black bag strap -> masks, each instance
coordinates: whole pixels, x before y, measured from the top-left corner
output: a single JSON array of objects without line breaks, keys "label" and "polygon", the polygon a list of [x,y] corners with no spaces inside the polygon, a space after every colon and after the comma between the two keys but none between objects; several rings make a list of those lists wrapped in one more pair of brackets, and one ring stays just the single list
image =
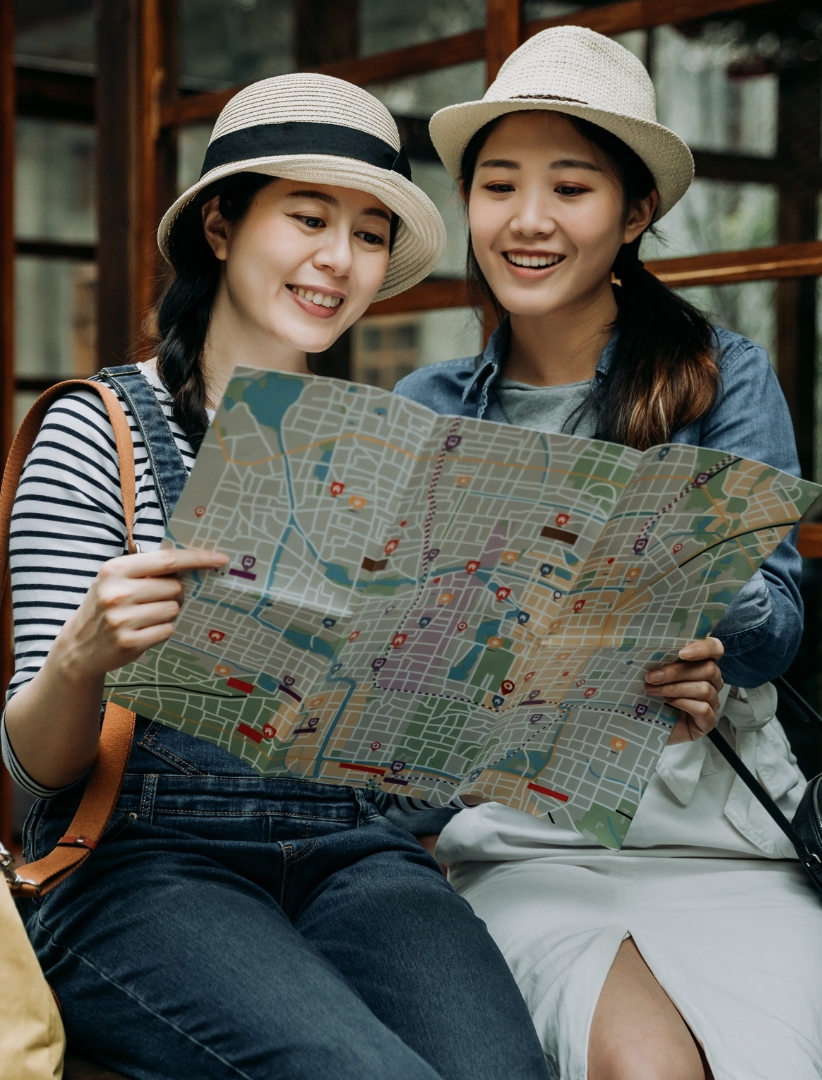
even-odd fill
[{"label": "black bag strap", "polygon": [[818,863],[817,857],[811,857],[805,850],[805,846],[790,822],[764,787],[750,771],[724,737],[715,728],[707,736],[719,752],[730,765],[767,812],[795,847],[800,858],[804,863],[803,850],[815,867]]},{"label": "black bag strap", "polygon": [[[791,823],[761,783],[751,772],[718,730],[713,729],[707,737],[748,788],[776,824],[791,842],[803,867],[817,890],[822,894],[822,859],[814,852],[810,851]],[[814,718],[822,724],[822,718],[795,690],[783,677],[772,680],[779,693],[802,720],[808,722]]]},{"label": "black bag strap", "polygon": [[772,683],[777,690],[780,700],[784,701],[795,717],[806,723],[811,722],[816,722],[822,725],[822,717],[796,690],[782,675],[773,679]]}]

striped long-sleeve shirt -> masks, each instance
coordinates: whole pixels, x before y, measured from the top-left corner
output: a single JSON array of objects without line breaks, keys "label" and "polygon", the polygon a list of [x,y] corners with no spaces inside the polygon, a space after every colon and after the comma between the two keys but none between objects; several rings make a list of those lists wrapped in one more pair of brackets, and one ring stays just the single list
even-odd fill
[{"label": "striped long-sleeve shirt", "polygon": [[[9,688],[9,697],[38,672],[63,624],[79,605],[104,562],[125,553],[127,543],[114,434],[103,403],[94,391],[80,389],[67,394],[50,407],[24,468],[12,514],[10,540],[14,632],[15,670]],[[142,434],[126,402],[122,402],[134,445],[136,497],[134,539],[144,553],[158,548],[165,532],[153,476]],[[192,467],[195,455],[185,434],[173,419],[171,398],[158,376],[147,364],[141,370],[154,389],[188,470]],[[30,778],[15,757],[3,723],[2,736],[3,757],[14,779],[31,793],[43,798],[56,794]]]},{"label": "striped long-sleeve shirt", "polygon": [[[126,539],[115,438],[104,406],[97,393],[81,389],[68,393],[49,408],[23,472],[11,520],[10,549],[13,597],[15,669],[9,688],[9,697],[39,672],[60,629],[79,605],[104,562],[126,552]],[[126,401],[122,403],[134,444],[136,499],[134,538],[142,553],[158,549],[165,532],[154,479],[143,437]],[[186,435],[173,419],[171,397],[156,372],[147,363],[140,368],[155,392],[189,472],[196,458]],[[3,722],[2,729],[2,756],[16,782],[35,796],[48,799],[62,789],[48,789],[29,776],[16,757]],[[384,802],[408,810],[427,808],[423,801],[390,795]]]}]

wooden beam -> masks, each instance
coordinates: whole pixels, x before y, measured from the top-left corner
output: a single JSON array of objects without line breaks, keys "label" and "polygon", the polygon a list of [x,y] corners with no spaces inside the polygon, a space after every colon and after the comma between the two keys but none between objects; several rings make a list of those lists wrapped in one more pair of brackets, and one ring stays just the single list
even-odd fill
[{"label": "wooden beam", "polygon": [[650,261],[645,264],[648,269],[671,287],[679,288],[701,285],[718,285],[738,282],[779,279],[791,279],[822,276],[822,241],[811,241],[735,252],[726,252]]},{"label": "wooden beam", "polygon": [[98,318],[98,359],[101,366],[129,361],[140,344],[143,324],[156,295],[160,265],[154,236],[158,220],[155,142],[159,129],[159,96],[163,78],[157,0],[96,0],[97,80],[97,110]]},{"label": "wooden beam", "polygon": [[15,247],[17,256],[33,256],[42,258],[65,259],[74,261],[93,262],[96,257],[96,245],[57,241],[35,241],[15,240]]},{"label": "wooden beam", "polygon": [[[159,121],[159,116],[163,107],[175,104],[179,97],[179,70],[180,66],[179,31],[180,19],[179,0],[159,0],[159,35],[158,59],[160,70],[158,96],[154,121],[157,129],[157,138],[154,146],[156,213],[158,220],[177,196],[178,162],[178,130],[174,128],[163,128]],[[165,264],[160,260],[159,282],[165,278]]]},{"label": "wooden beam", "polygon": [[[481,59],[485,56],[485,30],[475,30],[467,33],[410,46],[367,57],[329,62],[308,69],[341,78],[360,86],[386,81]],[[242,88],[243,84],[223,91],[191,95],[163,108],[160,120],[164,126],[214,120],[226,103]]]},{"label": "wooden beam", "polygon": [[520,44],[522,32],[522,13],[520,0],[486,0],[486,37],[485,48],[486,70],[486,85],[490,85],[495,80],[500,68],[506,59]]},{"label": "wooden beam", "polygon": [[[0,457],[4,462],[11,443],[14,406],[15,339],[15,255],[14,210],[16,84],[14,62],[14,0],[0,0],[0,224]],[[5,655],[7,637],[4,633],[0,648]]]},{"label": "wooden beam", "polygon": [[[15,120],[16,93],[14,59],[15,24],[13,0],[0,0],[0,459],[5,462],[13,434],[14,396],[15,392],[14,375],[15,362],[14,341],[15,304],[14,300],[15,266],[14,228]],[[5,700],[5,693],[13,671],[13,658],[11,652],[11,613],[10,590],[6,589],[0,614],[0,700]],[[13,822],[13,798],[10,776],[0,764],[0,838],[7,848],[11,846]]]},{"label": "wooden beam", "polygon": [[562,25],[575,25],[584,26],[606,35],[613,35],[677,22],[694,20],[773,2],[773,0],[626,0],[622,2],[583,9],[565,16],[533,21],[526,24],[524,35],[527,39],[543,30]]},{"label": "wooden beam", "polygon": [[392,298],[374,303],[367,309],[366,316],[374,316],[471,306],[465,280],[455,279],[440,279],[428,278],[405,292]]},{"label": "wooden beam", "polygon": [[299,0],[294,9],[295,41],[295,56],[299,70],[310,70],[339,62],[348,63],[357,56],[359,40],[359,0]]},{"label": "wooden beam", "polygon": [[[779,184],[785,177],[790,166],[775,157],[771,158],[749,155],[694,150],[693,153],[697,177],[741,183]],[[805,178],[822,188],[822,161]]]},{"label": "wooden beam", "polygon": [[17,392],[40,394],[53,385],[63,380],[63,376],[20,376],[15,379],[15,388]]},{"label": "wooden beam", "polygon": [[23,67],[18,67],[16,71],[17,77],[16,99],[17,103],[17,115],[50,119],[63,119],[91,123],[94,118],[94,93],[95,81],[94,76],[52,71]]},{"label": "wooden beam", "polygon": [[158,298],[162,267],[162,261],[157,247],[156,236],[159,219],[157,142],[160,134],[160,96],[164,78],[160,18],[161,0],[138,0],[138,15],[140,35],[137,44],[137,81],[135,89],[136,113],[134,117],[136,201],[132,250],[132,271],[136,324],[134,331],[135,340],[142,336],[143,321]]},{"label": "wooden beam", "polygon": [[[671,287],[678,288],[702,285],[720,285],[748,281],[801,278],[822,276],[822,240],[732,252],[724,252],[650,261],[645,264],[646,268]],[[372,304],[366,312],[367,316],[442,309],[470,306],[466,282],[462,280],[429,278],[396,297]]]},{"label": "wooden beam", "polygon": [[[779,184],[777,239],[783,245],[811,241],[817,237],[819,192],[812,175],[819,166],[821,152],[820,133],[822,126],[822,68],[818,62],[784,69],[779,73],[777,151],[779,158],[789,166]],[[817,282],[805,278],[779,282],[776,293],[776,363],[778,376],[792,415],[802,475],[813,476],[815,469],[815,397],[817,338]]]},{"label": "wooden beam", "polygon": [[97,89],[96,145],[98,252],[99,278],[97,292],[97,342],[99,367],[127,361],[134,339],[134,295],[132,277],[131,243],[135,217],[134,194],[136,188],[133,122],[137,59],[134,46],[140,34],[135,0],[96,0]]}]

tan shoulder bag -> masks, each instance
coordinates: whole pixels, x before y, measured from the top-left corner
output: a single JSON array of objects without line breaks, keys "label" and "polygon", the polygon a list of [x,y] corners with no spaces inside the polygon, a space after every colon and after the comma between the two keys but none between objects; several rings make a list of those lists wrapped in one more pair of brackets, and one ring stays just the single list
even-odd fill
[{"label": "tan shoulder bag", "polygon": [[[18,897],[39,897],[61,882],[87,859],[101,838],[118,798],[133,739],[135,714],[109,702],[106,709],[97,757],[80,804],[67,832],[59,841],[55,849],[38,861],[14,868],[10,856],[0,857],[0,868],[13,894]],[[114,432],[119,462],[120,482],[129,554],[136,551],[133,534],[136,495],[133,445],[129,426],[116,394],[101,383],[79,380],[70,380],[51,387],[36,401],[27,414],[14,440],[5,468],[0,498],[0,598],[8,575],[10,520],[14,500],[23,468],[49,406],[66,392],[78,388],[88,389],[100,394]],[[6,938],[3,934],[4,945],[0,957],[0,970],[5,970]]]}]

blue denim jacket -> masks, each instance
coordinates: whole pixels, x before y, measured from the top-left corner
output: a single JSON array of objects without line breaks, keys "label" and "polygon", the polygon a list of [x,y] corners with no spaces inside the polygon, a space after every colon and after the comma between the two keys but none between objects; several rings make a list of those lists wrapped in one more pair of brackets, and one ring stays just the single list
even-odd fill
[{"label": "blue denim jacket", "polygon": [[[766,463],[791,474],[800,475],[792,424],[785,399],[765,350],[741,335],[716,327],[716,355],[720,373],[720,389],[710,410],[695,422],[672,434],[670,441],[724,450]],[[726,647],[721,666],[725,682],[744,687],[756,687],[785,671],[798,651],[803,625],[803,607],[799,589],[802,562],[795,545],[797,532],[795,528],[740,592],[724,614],[714,632]],[[481,356],[452,360],[420,368],[396,384],[395,392],[443,414],[458,415],[509,423],[494,389],[510,342],[510,325],[507,319],[491,337]],[[603,349],[592,384],[592,393],[601,399],[607,394],[608,375],[617,336]]]}]

